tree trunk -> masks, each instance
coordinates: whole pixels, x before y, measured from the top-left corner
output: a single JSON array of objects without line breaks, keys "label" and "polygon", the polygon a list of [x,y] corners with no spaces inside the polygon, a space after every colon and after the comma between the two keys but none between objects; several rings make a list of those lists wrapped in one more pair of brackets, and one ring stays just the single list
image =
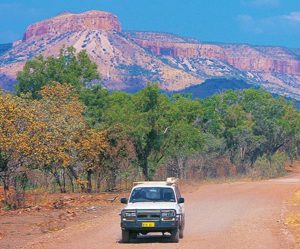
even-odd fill
[{"label": "tree trunk", "polygon": [[145,180],[148,180],[146,181],[150,180],[148,169],[148,163],[147,158],[143,158],[143,161],[142,159],[141,163],[143,174],[145,178]]},{"label": "tree trunk", "polygon": [[99,193],[100,193],[101,189],[101,180],[102,180],[100,176],[100,174],[97,175],[96,186],[96,192]]},{"label": "tree trunk", "polygon": [[60,179],[60,177],[57,171],[55,170],[53,173],[54,177],[56,181],[59,186],[60,190],[61,193],[65,193],[65,189],[64,189]]},{"label": "tree trunk", "polygon": [[63,168],[62,173],[62,178],[63,186],[63,190],[64,192],[62,193],[66,193],[66,181],[65,172],[65,168]]},{"label": "tree trunk", "polygon": [[68,175],[70,182],[71,186],[71,190],[73,194],[75,191],[74,182],[73,181],[73,177],[71,173],[66,174]]},{"label": "tree trunk", "polygon": [[107,184],[106,191],[109,191],[110,192],[115,190],[116,188],[116,173],[114,169],[114,168],[113,166],[110,170],[110,172],[109,176],[107,180]]},{"label": "tree trunk", "polygon": [[241,161],[237,168],[238,174],[241,174],[242,175],[246,173],[246,171],[245,162],[243,161]]},{"label": "tree trunk", "polygon": [[14,178],[13,185],[14,186],[15,198],[14,208],[21,208],[25,206],[25,188],[20,181],[19,183],[16,178]]},{"label": "tree trunk", "polygon": [[272,158],[273,154],[267,154],[267,159],[269,163],[270,169],[272,166]]},{"label": "tree trunk", "polygon": [[136,150],[137,152],[138,163],[139,165],[142,169],[142,173],[145,179],[145,180],[149,180],[148,167],[148,156],[147,156],[148,154],[145,149],[142,149],[141,146],[138,146]]},{"label": "tree trunk", "polygon": [[[77,182],[79,179],[79,178],[76,172],[73,167],[70,166],[69,169],[72,175],[75,179]],[[81,192],[85,192],[85,188],[84,184],[80,183],[79,183],[81,188]]]},{"label": "tree trunk", "polygon": [[8,203],[8,197],[9,185],[7,181],[6,176],[3,177],[3,181],[4,197],[4,204],[7,205]]},{"label": "tree trunk", "polygon": [[87,192],[90,193],[92,192],[92,170],[88,170],[87,173],[87,183],[88,181],[87,186]]},{"label": "tree trunk", "polygon": [[179,179],[183,179],[184,177],[184,159],[181,157],[177,158],[175,159],[177,159],[178,169],[177,175]]},{"label": "tree trunk", "polygon": [[117,187],[116,178],[117,180],[117,175],[115,170],[115,166],[112,170],[112,173],[110,181],[111,179],[111,189],[112,191],[116,189]]}]

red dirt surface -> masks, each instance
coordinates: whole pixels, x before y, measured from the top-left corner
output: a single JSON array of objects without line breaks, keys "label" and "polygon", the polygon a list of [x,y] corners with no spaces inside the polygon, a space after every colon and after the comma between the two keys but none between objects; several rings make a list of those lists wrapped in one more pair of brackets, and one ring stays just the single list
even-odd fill
[{"label": "red dirt surface", "polygon": [[[210,249],[255,249],[291,249],[296,248],[295,240],[284,224],[285,215],[288,207],[287,202],[294,194],[300,185],[300,175],[299,170],[285,177],[271,180],[252,182],[231,182],[227,183],[184,186],[183,193],[186,200],[186,224],[185,237],[177,244],[169,243],[168,239],[156,235],[144,236],[130,244],[121,244],[119,213],[122,206],[118,203],[105,200],[114,196],[109,195],[94,202],[102,208],[91,209],[90,204],[84,209],[75,206],[59,210],[35,211],[10,216],[6,214],[0,217],[0,248],[61,248],[84,249],[145,248],[186,248],[197,249],[201,248]],[[65,222],[63,227],[58,226],[68,214],[71,218]],[[53,221],[53,225],[45,225],[44,231],[41,224]],[[72,218],[73,212],[77,213]]]},{"label": "red dirt surface", "polygon": [[54,232],[61,231],[68,227],[71,227],[77,224],[83,224],[84,222],[91,221],[104,215],[120,205],[117,201],[118,193],[107,193],[94,195],[82,194],[43,194],[43,197],[36,198],[35,193],[27,193],[27,199],[26,204],[32,207],[10,211],[4,211],[0,209],[0,248],[21,248],[28,243],[35,239]]}]

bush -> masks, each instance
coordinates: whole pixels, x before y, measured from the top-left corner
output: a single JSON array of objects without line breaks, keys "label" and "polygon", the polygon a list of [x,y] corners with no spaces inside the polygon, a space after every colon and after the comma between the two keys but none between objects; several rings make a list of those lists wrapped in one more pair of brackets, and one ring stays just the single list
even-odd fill
[{"label": "bush", "polygon": [[251,175],[255,177],[267,178],[271,178],[281,176],[285,174],[285,162],[287,161],[287,157],[284,153],[278,152],[272,156],[271,161],[269,161],[265,155],[261,157],[256,161],[252,170]]}]

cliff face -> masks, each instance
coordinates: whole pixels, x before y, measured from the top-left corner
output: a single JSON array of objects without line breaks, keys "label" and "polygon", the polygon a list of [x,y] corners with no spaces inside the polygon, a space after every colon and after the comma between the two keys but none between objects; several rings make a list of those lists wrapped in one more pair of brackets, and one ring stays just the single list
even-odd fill
[{"label": "cliff face", "polygon": [[147,35],[143,36],[141,32],[138,36],[134,35],[132,39],[141,46],[149,50],[153,53],[160,56],[167,56],[183,58],[204,58],[220,60],[229,64],[234,67],[243,71],[271,73],[275,72],[289,74],[300,75],[300,62],[297,58],[281,48],[275,47],[263,48],[265,47],[254,47],[246,45],[217,45],[211,44],[191,43],[188,41],[180,41],[176,40],[172,41],[169,39],[161,39],[161,35],[157,35],[157,38],[154,34],[150,37]]},{"label": "cliff face", "polygon": [[118,18],[110,13],[99,11],[90,11],[80,14],[66,13],[47,20],[42,21],[38,23],[33,24],[29,26],[25,34],[23,40],[25,41],[30,39],[34,39],[43,36],[48,36],[55,35],[59,33],[72,32],[76,31],[91,30],[99,30],[114,31],[121,32],[121,26],[118,20]]},{"label": "cliff face", "polygon": [[103,84],[110,89],[125,90],[136,90],[143,87],[147,82],[158,82],[162,89],[169,91],[178,91],[194,85],[198,85],[209,79],[223,78],[230,79],[235,79],[252,84],[261,86],[272,92],[300,100],[300,50],[277,47],[263,47],[246,45],[202,43],[194,39],[180,37],[172,34],[151,32],[122,32],[118,18],[112,14],[100,11],[90,11],[79,14],[66,13],[29,26],[22,41],[14,42],[12,47],[0,54],[0,86],[11,89],[17,74],[22,68],[26,61],[40,54],[45,56],[58,55],[60,50],[64,46],[73,46],[78,51],[85,49],[91,58],[97,65]]}]

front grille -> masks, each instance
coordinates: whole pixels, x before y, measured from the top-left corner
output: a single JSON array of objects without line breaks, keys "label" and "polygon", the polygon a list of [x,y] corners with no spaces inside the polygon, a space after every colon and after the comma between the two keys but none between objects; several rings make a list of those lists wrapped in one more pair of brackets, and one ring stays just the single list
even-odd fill
[{"label": "front grille", "polygon": [[140,218],[144,218],[142,219],[149,218],[160,218],[160,215],[154,214],[138,214],[139,215],[136,217]]},{"label": "front grille", "polygon": [[160,212],[156,211],[152,210],[154,211],[148,210],[140,210],[142,211],[137,211],[137,219],[140,220],[160,220],[161,215]]}]

